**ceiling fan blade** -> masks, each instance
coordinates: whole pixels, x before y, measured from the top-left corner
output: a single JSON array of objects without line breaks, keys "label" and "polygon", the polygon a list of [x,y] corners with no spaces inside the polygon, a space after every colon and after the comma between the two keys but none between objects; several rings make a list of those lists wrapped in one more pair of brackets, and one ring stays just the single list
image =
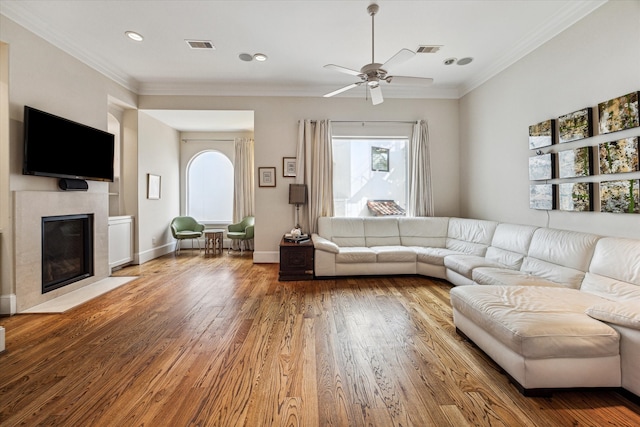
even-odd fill
[{"label": "ceiling fan blade", "polygon": [[393,67],[410,59],[415,56],[415,52],[405,48],[406,49],[402,49],[398,52],[381,66],[382,69],[388,71]]},{"label": "ceiling fan blade", "polygon": [[386,79],[387,82],[390,83],[402,85],[425,86],[431,85],[435,81],[431,78],[416,77],[400,76],[388,76]]},{"label": "ceiling fan blade", "polygon": [[382,91],[379,85],[378,86],[370,87],[370,91],[372,103],[373,105],[377,105],[383,102],[383,98]]},{"label": "ceiling fan blade", "polygon": [[357,71],[333,64],[328,64],[324,66],[324,68],[329,69],[330,69],[343,73],[355,76],[360,76],[363,74],[359,71]]},{"label": "ceiling fan blade", "polygon": [[324,95],[322,96],[326,97],[331,97],[340,93],[344,92],[360,85],[363,82],[357,82],[359,83],[354,83]]}]

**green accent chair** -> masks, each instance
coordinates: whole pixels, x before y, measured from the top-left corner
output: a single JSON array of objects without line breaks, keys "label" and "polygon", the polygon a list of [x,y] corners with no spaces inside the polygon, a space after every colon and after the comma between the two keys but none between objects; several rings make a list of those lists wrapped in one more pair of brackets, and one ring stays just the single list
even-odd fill
[{"label": "green accent chair", "polygon": [[[245,216],[240,223],[232,224],[228,225],[227,238],[234,240],[239,240],[240,244],[241,254],[243,253],[244,246],[244,242],[254,238],[254,226],[255,220],[253,216]],[[228,252],[230,252],[232,244],[231,246],[230,244]]]},{"label": "green accent chair", "polygon": [[177,240],[175,248],[175,254],[179,256],[181,245],[181,241],[187,239],[195,239],[198,243],[199,252],[201,250],[199,237],[202,237],[205,226],[202,224],[197,222],[194,218],[187,216],[180,216],[174,218],[171,223],[171,228],[172,236]]}]

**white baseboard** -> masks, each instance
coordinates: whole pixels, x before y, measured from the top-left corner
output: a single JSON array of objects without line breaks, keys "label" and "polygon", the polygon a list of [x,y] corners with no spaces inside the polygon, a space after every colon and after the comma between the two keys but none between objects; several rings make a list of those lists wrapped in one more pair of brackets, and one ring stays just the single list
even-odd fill
[{"label": "white baseboard", "polygon": [[279,251],[254,251],[253,258],[253,263],[279,263]]},{"label": "white baseboard", "polygon": [[16,312],[16,294],[10,294],[8,295],[0,295],[0,315],[14,315]]},{"label": "white baseboard", "polygon": [[175,247],[175,243],[170,243],[164,245],[153,248],[137,254],[137,258],[138,264],[142,264],[151,260],[167,254],[173,252]]}]

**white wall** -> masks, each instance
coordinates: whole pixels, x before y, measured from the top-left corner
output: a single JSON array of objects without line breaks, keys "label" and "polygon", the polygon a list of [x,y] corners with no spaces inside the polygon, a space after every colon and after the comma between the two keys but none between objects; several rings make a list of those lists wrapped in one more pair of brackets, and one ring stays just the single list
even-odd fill
[{"label": "white wall", "polygon": [[[138,174],[137,178],[138,186],[138,229],[139,261],[142,263],[172,250],[174,242],[169,226],[172,219],[180,214],[180,170],[179,166],[180,154],[180,133],[147,114],[140,112],[138,116]],[[160,175],[161,179],[161,199],[147,199],[147,178],[148,174]]]},{"label": "white wall", "polygon": [[[640,1],[611,1],[480,87],[463,97],[460,102],[461,158],[460,164],[462,212],[464,216],[590,232],[599,234],[640,238],[640,215],[591,212],[587,213],[531,210],[529,204],[528,157],[533,154],[528,148],[528,126],[587,107],[594,107],[599,103],[640,89]],[[583,143],[589,145],[640,134],[640,127],[633,130],[597,136]],[[640,178],[640,173],[630,173],[628,177]],[[578,144],[572,143],[565,148],[577,148]]]},{"label": "white wall", "polygon": [[435,215],[459,215],[459,174],[458,100],[406,100],[386,99],[382,105],[374,106],[364,99],[343,98],[257,97],[155,96],[140,96],[139,103],[141,109],[254,110],[255,128],[254,132],[256,177],[258,167],[276,167],[276,188],[256,188],[256,229],[254,262],[278,262],[278,247],[282,234],[291,229],[294,222],[294,207],[288,204],[288,185],[294,179],[282,177],[282,157],[295,157],[298,123],[300,119],[363,120],[410,120],[427,119],[429,123],[433,173]]}]

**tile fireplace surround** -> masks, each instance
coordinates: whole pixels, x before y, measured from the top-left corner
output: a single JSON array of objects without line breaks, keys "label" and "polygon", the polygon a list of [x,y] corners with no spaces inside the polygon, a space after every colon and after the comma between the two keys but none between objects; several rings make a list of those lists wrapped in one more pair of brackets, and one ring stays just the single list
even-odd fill
[{"label": "tile fireplace surround", "polygon": [[[15,251],[16,309],[18,313],[27,309],[105,278],[109,275],[108,262],[108,195],[104,193],[82,192],[19,191],[14,192],[15,222]],[[94,214],[94,276],[82,280],[42,295],[41,271],[42,267],[41,230],[42,217],[74,214]]]}]

